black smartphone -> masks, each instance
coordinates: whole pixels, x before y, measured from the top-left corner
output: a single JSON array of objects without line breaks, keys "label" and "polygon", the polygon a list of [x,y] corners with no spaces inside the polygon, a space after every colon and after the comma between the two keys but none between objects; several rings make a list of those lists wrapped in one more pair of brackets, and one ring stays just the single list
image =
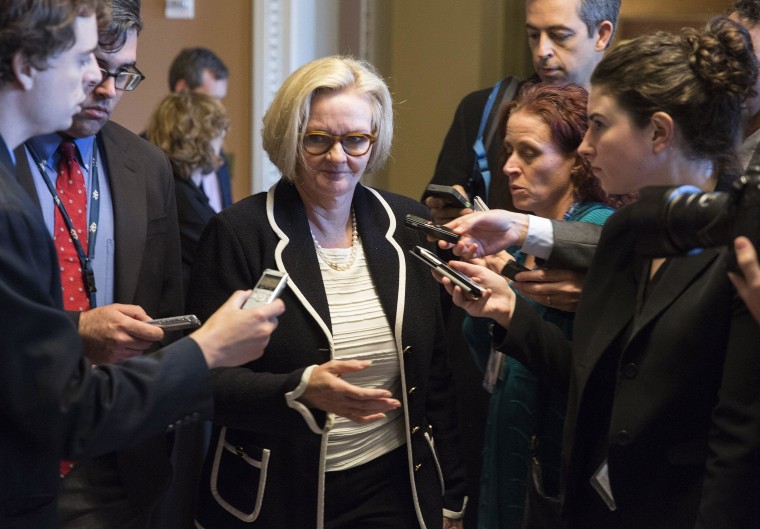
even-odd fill
[{"label": "black smartphone", "polygon": [[505,264],[500,273],[501,275],[506,277],[514,281],[516,275],[521,272],[529,271],[530,269],[521,264],[514,260],[510,260]]},{"label": "black smartphone", "polygon": [[161,318],[152,320],[145,322],[157,326],[164,330],[171,331],[197,328],[201,326],[200,320],[194,315],[182,315],[173,317]]},{"label": "black smartphone", "polygon": [[433,184],[429,184],[426,189],[426,194],[432,196],[443,199],[446,205],[451,207],[466,208],[470,208],[472,207],[471,203],[467,197],[461,194],[458,190],[451,186]]},{"label": "black smartphone", "polygon": [[443,261],[434,253],[419,246],[417,246],[410,250],[410,253],[434,270],[437,273],[449,278],[454,284],[458,286],[472,297],[476,299],[480,298],[485,291],[484,288],[465,275],[453,269]]},{"label": "black smartphone", "polygon": [[457,243],[459,239],[459,235],[454,232],[449,228],[444,226],[435,224],[428,220],[421,217],[410,214],[407,214],[405,218],[405,224],[410,227],[422,231],[428,235],[437,239],[440,239],[453,244]]},{"label": "black smartphone", "polygon": [[243,308],[249,308],[269,303],[278,297],[287,284],[288,274],[271,269],[265,269],[254,288],[251,294],[242,307]]}]

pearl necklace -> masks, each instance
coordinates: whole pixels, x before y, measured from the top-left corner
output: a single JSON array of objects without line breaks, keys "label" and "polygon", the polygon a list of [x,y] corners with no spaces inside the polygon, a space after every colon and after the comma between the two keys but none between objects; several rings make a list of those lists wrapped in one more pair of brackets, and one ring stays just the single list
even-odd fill
[{"label": "pearl necklace", "polygon": [[338,271],[346,271],[352,267],[357,255],[359,240],[355,213],[352,207],[351,211],[352,229],[352,244],[349,255],[348,261],[344,263],[336,263],[330,260],[323,249],[310,229],[313,240],[317,253],[324,263],[328,265],[332,269]]}]

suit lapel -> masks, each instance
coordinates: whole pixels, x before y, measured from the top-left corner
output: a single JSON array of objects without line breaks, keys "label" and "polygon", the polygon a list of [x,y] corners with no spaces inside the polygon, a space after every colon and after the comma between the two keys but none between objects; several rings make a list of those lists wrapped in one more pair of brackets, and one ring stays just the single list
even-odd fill
[{"label": "suit lapel", "polygon": [[643,305],[641,312],[635,319],[634,326],[630,335],[629,342],[654,319],[658,316],[680,296],[702,273],[721,254],[719,249],[705,249],[699,255],[672,258],[668,264],[657,284],[656,288],[651,292]]},{"label": "suit lapel", "polygon": [[[311,305],[318,315],[331,330],[331,322],[326,294],[322,281],[315,281],[321,274],[317,257],[312,240],[309,236],[309,228],[304,206],[294,185],[282,179],[276,187],[274,205],[275,232],[281,231],[289,240],[280,253],[284,269],[290,276],[293,283],[303,295],[302,301]],[[357,225],[371,275],[376,281],[381,280],[383,285],[376,285],[376,289],[390,325],[394,328],[397,311],[399,278],[400,270],[397,253],[385,235],[389,227],[389,217],[384,208],[378,206],[377,202],[363,186],[359,185],[355,191],[354,204],[357,217]]]},{"label": "suit lapel", "polygon": [[395,329],[398,299],[400,267],[396,249],[391,244],[386,235],[389,228],[389,213],[384,208],[379,206],[377,201],[370,191],[359,184],[355,190],[354,205],[357,217],[357,226],[370,273],[375,282],[383,282],[375,285],[381,304],[386,314],[391,329]]},{"label": "suit lapel", "polygon": [[281,178],[274,191],[273,216],[275,223],[273,228],[280,237],[287,237],[288,241],[283,247],[279,255],[284,269],[290,276],[291,281],[302,295],[301,300],[306,307],[311,306],[316,313],[316,317],[320,318],[331,332],[331,322],[326,294],[321,277],[321,273],[312,239],[308,235],[310,231],[304,206],[294,184]]},{"label": "suit lapel", "polygon": [[147,234],[147,204],[145,184],[145,170],[141,161],[129,153],[119,144],[117,136],[107,123],[97,137],[101,158],[101,166],[105,165],[111,193],[114,219],[115,255],[115,268],[114,299],[124,303],[131,303],[137,290],[139,271]]},{"label": "suit lapel", "polygon": [[16,159],[16,172],[18,180],[21,185],[30,197],[38,209],[40,208],[40,204],[28,159],[25,147],[22,143],[14,152]]}]

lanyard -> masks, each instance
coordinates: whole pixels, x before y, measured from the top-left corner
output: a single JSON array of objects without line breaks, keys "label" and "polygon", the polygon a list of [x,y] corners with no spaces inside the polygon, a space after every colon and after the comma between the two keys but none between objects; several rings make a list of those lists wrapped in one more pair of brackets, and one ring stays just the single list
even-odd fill
[{"label": "lanyard", "polygon": [[490,182],[491,178],[490,171],[488,164],[487,154],[487,150],[483,140],[483,134],[497,95],[501,87],[502,81],[498,81],[491,91],[482,114],[477,137],[473,145],[477,165],[484,183],[484,198],[487,202],[490,189]]},{"label": "lanyard", "polygon": [[[72,238],[81,266],[84,285],[88,294],[91,308],[96,306],[96,293],[95,277],[92,264],[94,257],[96,238],[99,216],[99,183],[96,154],[98,149],[93,141],[91,161],[91,182],[90,203],[88,204],[89,224],[87,228],[88,238],[88,254],[85,255],[84,249],[78,238]],[[26,142],[25,144],[40,172],[53,198],[54,203],[60,212],[69,232],[73,233],[73,223],[46,170],[46,165],[39,157],[36,151],[30,142]]]}]

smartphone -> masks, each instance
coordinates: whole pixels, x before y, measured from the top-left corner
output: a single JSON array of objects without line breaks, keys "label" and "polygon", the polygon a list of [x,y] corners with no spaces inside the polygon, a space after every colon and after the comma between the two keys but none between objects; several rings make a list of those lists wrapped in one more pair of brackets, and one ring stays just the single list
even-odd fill
[{"label": "smartphone", "polygon": [[271,269],[265,269],[263,273],[254,287],[252,293],[241,308],[249,308],[270,303],[278,297],[287,284],[288,274]]},{"label": "smartphone", "polygon": [[433,184],[429,184],[426,189],[426,195],[443,199],[446,205],[451,207],[466,208],[470,208],[472,207],[471,203],[466,196],[462,195],[458,190],[451,186]]},{"label": "smartphone", "polygon": [[459,235],[453,232],[450,228],[440,225],[435,224],[428,220],[421,217],[410,214],[407,214],[405,218],[405,224],[410,227],[422,231],[428,235],[435,238],[440,239],[453,244],[457,243],[459,239]]},{"label": "smartphone", "polygon": [[157,326],[164,330],[171,331],[197,328],[201,326],[200,320],[194,315],[182,315],[173,317],[161,318],[152,320],[145,322]]},{"label": "smartphone", "polygon": [[474,211],[480,211],[482,212],[489,211],[489,207],[488,207],[483,199],[478,196],[475,196],[473,200],[473,207]]},{"label": "smartphone", "polygon": [[465,275],[451,268],[434,253],[417,245],[416,247],[410,250],[410,253],[423,262],[439,274],[449,278],[452,282],[475,299],[480,298],[485,291],[484,288]]},{"label": "smartphone", "polygon": [[521,264],[514,260],[509,260],[501,270],[500,274],[514,281],[516,275],[521,272],[529,271],[530,269]]}]

